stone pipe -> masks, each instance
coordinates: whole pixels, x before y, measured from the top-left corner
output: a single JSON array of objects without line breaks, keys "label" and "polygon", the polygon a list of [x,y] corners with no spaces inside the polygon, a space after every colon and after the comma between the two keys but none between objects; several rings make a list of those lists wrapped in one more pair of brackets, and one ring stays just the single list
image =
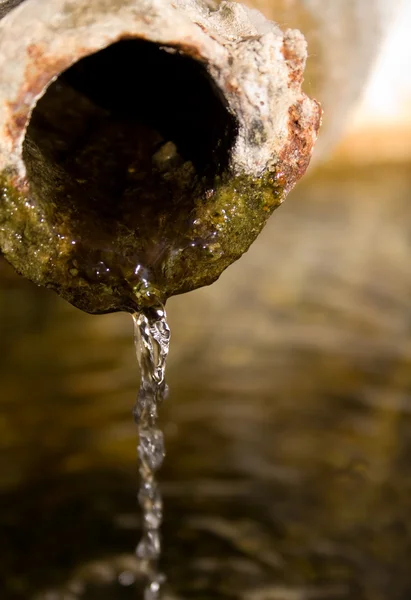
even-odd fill
[{"label": "stone pipe", "polygon": [[52,289],[72,304],[88,312],[134,311],[212,282],[248,249],[275,208],[279,205],[308,167],[321,119],[320,105],[301,91],[307,52],[304,36],[297,30],[282,30],[255,10],[228,1],[216,6],[195,0],[27,0],[11,10],[0,23],[0,250],[17,271],[34,282]]}]

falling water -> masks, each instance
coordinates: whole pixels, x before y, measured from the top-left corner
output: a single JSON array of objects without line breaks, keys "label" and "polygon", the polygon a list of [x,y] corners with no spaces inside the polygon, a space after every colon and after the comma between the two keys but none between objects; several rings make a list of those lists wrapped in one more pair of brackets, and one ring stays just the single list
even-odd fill
[{"label": "falling water", "polygon": [[163,509],[162,500],[155,474],[162,464],[165,455],[163,432],[157,427],[158,407],[167,394],[167,386],[165,382],[165,368],[169,347],[170,333],[164,308],[162,305],[133,314],[136,351],[141,373],[141,382],[136,404],[133,411],[135,421],[138,427],[139,439],[138,452],[141,483],[138,497],[143,517],[141,540],[136,549],[137,556],[141,562],[141,568],[148,580],[144,600],[157,600],[160,596],[160,590],[164,577],[158,570],[158,562],[161,550],[160,529]]}]

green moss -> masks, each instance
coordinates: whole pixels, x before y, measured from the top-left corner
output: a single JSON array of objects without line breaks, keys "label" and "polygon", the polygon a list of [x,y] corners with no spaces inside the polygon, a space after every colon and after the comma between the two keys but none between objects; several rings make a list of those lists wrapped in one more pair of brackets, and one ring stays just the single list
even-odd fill
[{"label": "green moss", "polygon": [[[134,310],[211,283],[233,262],[247,250],[263,227],[269,216],[282,200],[283,190],[271,173],[256,179],[244,176],[231,177],[227,174],[215,178],[212,186],[205,178],[198,182],[190,164],[184,163],[173,170],[177,178],[172,180],[169,173],[154,176],[151,187],[143,177],[144,188],[139,184],[134,188],[131,200],[118,203],[114,211],[110,206],[87,204],[87,191],[84,196],[74,184],[57,186],[53,191],[53,200],[44,201],[51,192],[43,190],[44,196],[40,197],[34,192],[24,195],[13,187],[11,174],[3,173],[0,178],[1,197],[0,212],[0,241],[2,252],[19,273],[37,283],[53,289],[74,305],[89,312],[99,313],[120,310]],[[165,194],[163,187],[165,177],[168,184]],[[73,196],[76,191],[81,199]]]},{"label": "green moss", "polygon": [[[243,176],[231,177],[227,175],[216,180],[212,189],[198,196],[195,213],[192,223],[191,240],[185,245],[180,247],[177,254],[171,253],[166,264],[167,276],[170,282],[170,295],[187,291],[209,284],[216,280],[223,271],[246,251],[262,229],[270,215],[283,199],[283,189],[271,174],[267,174],[258,179]],[[172,281],[178,283],[178,287],[172,287]]]},{"label": "green moss", "polygon": [[0,247],[2,252],[19,273],[27,277],[36,283],[44,285],[44,274],[48,264],[55,256],[58,250],[54,242],[49,235],[47,224],[32,200],[14,187],[13,182],[15,178],[12,173],[6,171],[0,174]]}]

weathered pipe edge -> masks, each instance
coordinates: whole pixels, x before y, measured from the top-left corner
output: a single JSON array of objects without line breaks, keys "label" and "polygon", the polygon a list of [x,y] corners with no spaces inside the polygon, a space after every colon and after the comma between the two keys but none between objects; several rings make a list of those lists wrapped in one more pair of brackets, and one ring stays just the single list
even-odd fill
[{"label": "weathered pipe edge", "polygon": [[[41,208],[41,200],[33,192],[23,157],[23,147],[27,130],[34,108],[60,74],[83,58],[94,54],[122,40],[138,39],[153,42],[161,47],[190,57],[203,65],[237,125],[236,135],[230,148],[225,176],[218,175],[210,190],[202,190],[202,205],[211,204],[208,211],[202,207],[202,236],[206,235],[207,218],[211,227],[217,227],[210,215],[215,206],[221,210],[230,191],[238,195],[241,186],[241,210],[236,211],[232,197],[226,202],[233,215],[226,241],[220,231],[223,251],[217,260],[203,261],[201,273],[195,274],[197,256],[184,255],[184,269],[180,264],[175,272],[168,262],[162,268],[160,292],[165,297],[212,283],[225,268],[245,252],[264,225],[269,215],[283,200],[307,168],[321,121],[321,109],[318,102],[307,97],[301,89],[307,52],[304,36],[296,30],[282,31],[258,12],[238,4],[223,2],[216,10],[194,0],[172,2],[165,0],[27,0],[4,17],[0,24],[0,172],[2,177],[3,197],[0,201],[0,249],[17,271],[39,284],[51,287],[73,304],[91,313],[138,308],[126,299],[127,293],[112,281],[103,284],[77,272],[76,281],[67,283],[61,275],[61,258],[73,254],[53,217],[48,223],[48,211]],[[8,226],[3,207],[11,214],[10,204],[21,212],[23,200],[30,210],[20,218],[20,231],[16,237]],[[44,252],[31,252],[34,239],[48,249]],[[38,227],[41,221],[41,233],[30,237],[30,227]],[[54,236],[53,253],[45,240]],[[172,284],[168,285],[164,273],[171,273]],[[249,227],[245,221],[251,210],[253,214]],[[244,200],[249,186],[252,201]],[[127,284],[130,289],[137,289],[134,281]],[[44,180],[53,175],[45,170]],[[98,293],[88,294],[94,285]],[[271,188],[272,198],[267,200]]]},{"label": "weathered pipe edge", "polygon": [[25,0],[0,0],[0,19],[1,19],[9,12],[14,8],[23,2]]}]

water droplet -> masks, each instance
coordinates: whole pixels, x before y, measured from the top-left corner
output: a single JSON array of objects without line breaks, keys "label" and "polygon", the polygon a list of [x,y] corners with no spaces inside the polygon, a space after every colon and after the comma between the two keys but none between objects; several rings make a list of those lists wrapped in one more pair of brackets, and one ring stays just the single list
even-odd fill
[{"label": "water droplet", "polygon": [[160,574],[155,577],[146,588],[144,596],[144,600],[159,600],[160,596],[161,585],[164,581],[164,577]]},{"label": "water droplet", "polygon": [[164,440],[163,433],[157,429],[151,429],[149,430],[141,430],[139,434],[140,441],[138,449],[140,460],[148,466],[150,470],[156,471],[161,465],[165,454],[164,447]]},{"label": "water droplet", "polygon": [[158,530],[148,530],[143,537],[137,547],[136,552],[138,558],[146,560],[155,560],[159,557],[160,553],[161,546],[160,541],[160,535]]},{"label": "water droplet", "polygon": [[158,489],[157,484],[154,480],[143,480],[141,484],[138,496],[140,503],[142,503],[147,499],[151,501],[154,501],[158,493]]},{"label": "water droplet", "polygon": [[154,509],[146,510],[144,514],[144,526],[148,529],[154,530],[159,528],[161,524],[162,520],[162,506],[152,508]]},{"label": "water droplet", "polygon": [[134,574],[130,571],[125,571],[121,573],[120,573],[118,577],[118,578],[120,585],[126,586],[130,586],[131,585],[135,582],[135,578]]}]

